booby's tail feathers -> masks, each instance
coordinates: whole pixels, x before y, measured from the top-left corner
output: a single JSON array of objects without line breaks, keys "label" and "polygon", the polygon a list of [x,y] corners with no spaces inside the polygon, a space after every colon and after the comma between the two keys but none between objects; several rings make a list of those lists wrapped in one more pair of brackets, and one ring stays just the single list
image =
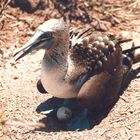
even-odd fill
[{"label": "booby's tail feathers", "polygon": [[140,46],[135,46],[133,42],[131,49],[130,47],[130,49],[123,50],[122,54],[123,52],[123,65],[128,66],[130,68],[132,65],[133,64],[140,62]]}]

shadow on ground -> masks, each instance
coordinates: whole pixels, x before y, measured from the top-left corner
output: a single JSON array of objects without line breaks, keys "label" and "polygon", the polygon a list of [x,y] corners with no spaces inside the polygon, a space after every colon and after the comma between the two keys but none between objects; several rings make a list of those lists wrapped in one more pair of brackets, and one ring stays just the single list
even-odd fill
[{"label": "shadow on ground", "polygon": [[[43,128],[39,128],[34,130],[36,131],[53,132],[57,132],[63,130],[63,131],[67,131],[67,121],[63,122],[59,121],[58,120],[56,117],[56,110],[61,106],[59,105],[63,103],[63,99],[59,99],[54,97],[47,100],[48,101],[42,102],[39,106],[38,105],[36,110],[39,114],[39,112],[46,109],[46,104],[47,106],[47,110],[50,106],[50,109],[53,108],[55,109],[55,111],[47,115],[48,116],[42,119],[38,121],[42,123],[46,126]],[[104,118],[108,116],[109,113],[119,99],[119,97],[115,100],[117,101],[111,106],[105,110],[100,112],[93,112],[88,114],[88,119],[90,123],[90,128],[91,130],[94,126],[99,124]],[[120,91],[119,96],[123,94],[126,89],[132,80],[136,78],[140,78],[140,76],[137,76],[140,71],[140,67],[136,69],[131,71],[128,76]],[[74,111],[77,112],[77,109]]]}]

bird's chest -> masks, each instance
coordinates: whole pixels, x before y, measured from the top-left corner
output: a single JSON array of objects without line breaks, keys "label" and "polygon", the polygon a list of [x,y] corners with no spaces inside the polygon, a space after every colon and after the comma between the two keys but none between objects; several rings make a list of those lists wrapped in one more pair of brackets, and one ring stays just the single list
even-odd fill
[{"label": "bird's chest", "polygon": [[77,97],[77,93],[78,94],[74,89],[73,86],[64,80],[65,72],[60,68],[55,66],[51,63],[46,63],[46,61],[44,61],[42,62],[41,77],[41,81],[46,91],[56,97],[61,98],[70,98]]}]

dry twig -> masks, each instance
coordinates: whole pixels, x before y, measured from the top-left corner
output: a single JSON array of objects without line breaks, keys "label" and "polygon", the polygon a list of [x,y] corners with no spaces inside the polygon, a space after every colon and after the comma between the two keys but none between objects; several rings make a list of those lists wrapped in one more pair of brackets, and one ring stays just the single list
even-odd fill
[{"label": "dry twig", "polygon": [[2,131],[2,140],[6,140],[6,131],[7,133],[5,123],[3,123],[5,119],[5,115],[3,111],[0,110],[0,124]]},{"label": "dry twig", "polygon": [[11,1],[12,0],[0,0],[1,5],[0,6],[1,6],[0,9],[0,14],[5,10],[7,6]]}]

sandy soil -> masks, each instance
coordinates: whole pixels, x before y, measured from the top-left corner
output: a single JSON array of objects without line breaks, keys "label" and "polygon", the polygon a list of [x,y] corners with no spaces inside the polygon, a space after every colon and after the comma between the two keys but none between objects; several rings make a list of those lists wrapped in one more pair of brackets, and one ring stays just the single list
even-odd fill
[{"label": "sandy soil", "polygon": [[[32,14],[22,11],[18,8],[11,8],[9,5],[6,10],[1,14],[0,23],[0,29],[1,27],[0,36],[1,36],[0,41],[0,101],[0,139],[13,140],[78,140],[76,139],[85,140],[125,140],[140,140],[140,71],[138,74],[130,83],[115,105],[107,115],[106,117],[100,115],[100,122],[96,121],[96,119],[92,129],[79,132],[75,131],[63,131],[58,127],[56,122],[48,122],[48,126],[44,129],[35,129],[35,124],[40,120],[46,118],[46,116],[36,113],[36,109],[39,104],[43,102],[52,97],[50,94],[41,94],[37,91],[36,87],[36,83],[40,76],[40,65],[42,57],[44,52],[42,51],[37,52],[24,58],[17,62],[15,62],[13,58],[13,54],[20,48],[34,32],[35,28],[44,21],[46,14],[49,10],[39,10]],[[139,37],[140,39],[140,16],[128,22],[122,22],[113,27],[109,25],[109,31],[115,33],[122,33],[133,37],[137,45],[140,44]],[[132,67],[135,69],[139,68],[140,62]],[[6,120],[8,125],[1,125]],[[129,9],[123,9],[125,14],[125,10]],[[56,16],[52,14],[51,17]],[[49,16],[46,18],[50,18],[50,14]]]}]

